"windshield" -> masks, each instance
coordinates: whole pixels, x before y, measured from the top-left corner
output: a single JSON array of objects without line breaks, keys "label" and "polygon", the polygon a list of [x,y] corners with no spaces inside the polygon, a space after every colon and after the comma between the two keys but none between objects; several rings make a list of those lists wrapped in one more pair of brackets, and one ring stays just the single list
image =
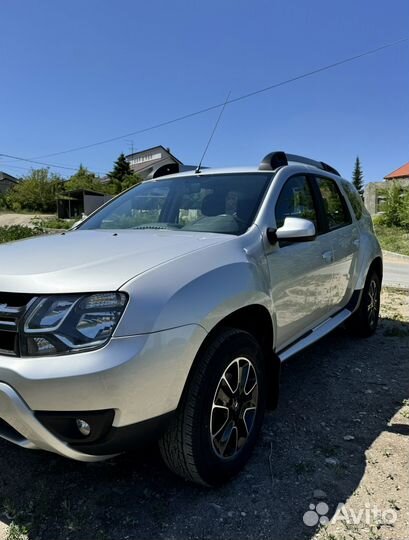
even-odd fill
[{"label": "windshield", "polygon": [[239,235],[245,232],[252,223],[270,180],[271,174],[243,173],[231,174],[178,177],[173,179],[159,179],[145,182],[126,192],[114,200],[81,225],[79,229],[164,229],[218,233]]}]

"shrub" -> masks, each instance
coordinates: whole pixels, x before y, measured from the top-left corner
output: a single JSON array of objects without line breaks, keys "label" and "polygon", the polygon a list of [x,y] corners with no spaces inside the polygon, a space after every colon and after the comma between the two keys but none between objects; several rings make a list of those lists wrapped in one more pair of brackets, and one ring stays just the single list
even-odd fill
[{"label": "shrub", "polygon": [[35,226],[41,229],[70,229],[74,224],[76,220],[65,220],[53,217],[44,219],[38,218],[33,219],[32,222]]},{"label": "shrub", "polygon": [[6,210],[7,208],[7,203],[6,196],[4,195],[0,195],[0,210]]},{"label": "shrub", "polygon": [[373,223],[375,227],[378,226],[384,226],[385,224],[385,219],[384,214],[377,214],[379,215],[374,215],[372,218]]},{"label": "shrub", "polygon": [[400,225],[409,232],[409,190],[408,190],[401,199],[401,204],[399,216],[400,220]]},{"label": "shrub", "polygon": [[384,212],[383,216],[384,220],[384,224],[387,226],[400,226],[400,218],[402,206],[401,187],[397,184],[393,182],[391,186],[386,190],[386,198],[384,208]]},{"label": "shrub", "polygon": [[0,227],[0,243],[9,242],[25,238],[36,236],[45,232],[39,227],[35,227],[33,228],[25,226],[17,225],[10,226]]}]

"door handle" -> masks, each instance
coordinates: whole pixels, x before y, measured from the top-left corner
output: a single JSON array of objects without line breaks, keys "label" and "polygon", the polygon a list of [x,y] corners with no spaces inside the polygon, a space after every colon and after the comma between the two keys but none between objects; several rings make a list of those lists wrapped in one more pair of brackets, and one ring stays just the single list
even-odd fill
[{"label": "door handle", "polygon": [[354,241],[353,239],[353,244],[357,247],[361,246],[360,245],[360,239],[355,239]]},{"label": "door handle", "polygon": [[333,260],[333,255],[332,251],[326,251],[322,253],[322,259],[327,263],[331,263]]}]

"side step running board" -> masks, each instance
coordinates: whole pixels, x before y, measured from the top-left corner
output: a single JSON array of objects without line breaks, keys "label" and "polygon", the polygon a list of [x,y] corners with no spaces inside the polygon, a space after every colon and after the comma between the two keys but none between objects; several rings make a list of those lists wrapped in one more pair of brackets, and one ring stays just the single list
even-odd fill
[{"label": "side step running board", "polygon": [[280,361],[283,362],[287,360],[294,355],[320,339],[340,325],[351,316],[351,311],[348,309],[344,309],[337,314],[315,328],[304,337],[300,339],[280,352],[278,354]]}]

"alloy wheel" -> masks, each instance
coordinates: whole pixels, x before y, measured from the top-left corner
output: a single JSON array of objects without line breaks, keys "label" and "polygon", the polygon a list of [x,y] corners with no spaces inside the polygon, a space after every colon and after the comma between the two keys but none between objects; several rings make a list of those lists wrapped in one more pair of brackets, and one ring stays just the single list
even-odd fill
[{"label": "alloy wheel", "polygon": [[372,328],[376,323],[377,317],[378,317],[379,305],[379,299],[378,288],[377,284],[375,280],[371,280],[368,290],[368,318],[369,324]]},{"label": "alloy wheel", "polygon": [[253,428],[257,412],[258,398],[258,383],[257,374],[253,365],[250,360],[244,357],[238,357],[231,362],[225,370],[218,384],[214,397],[211,411],[210,426],[210,434],[213,449],[219,458],[226,459],[231,459],[244,447]]}]

